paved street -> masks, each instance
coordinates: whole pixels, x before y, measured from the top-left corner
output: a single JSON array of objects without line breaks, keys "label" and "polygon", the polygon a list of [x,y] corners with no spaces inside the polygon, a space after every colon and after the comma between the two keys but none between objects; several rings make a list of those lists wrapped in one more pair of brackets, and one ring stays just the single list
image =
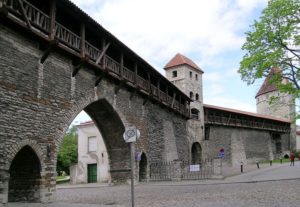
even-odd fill
[{"label": "paved street", "polygon": [[[142,207],[146,206],[157,207],[223,207],[242,206],[249,207],[266,206],[270,207],[277,206],[283,206],[296,207],[300,206],[300,164],[298,161],[293,168],[286,164],[280,165],[278,164],[271,167],[263,167],[257,170],[228,178],[224,180],[173,182],[165,182],[142,184],[135,186],[136,198],[136,207]],[[130,207],[130,185],[116,186],[87,186],[75,187],[73,186],[62,188],[58,188],[58,202],[50,205],[9,204],[9,207],[31,206],[36,207],[90,207],[106,207],[110,206],[117,207]],[[283,180],[273,181],[277,179]]]}]

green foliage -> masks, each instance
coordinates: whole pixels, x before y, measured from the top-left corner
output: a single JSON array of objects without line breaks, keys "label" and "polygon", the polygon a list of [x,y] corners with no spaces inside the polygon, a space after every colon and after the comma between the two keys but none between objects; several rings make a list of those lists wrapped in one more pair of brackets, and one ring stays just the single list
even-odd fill
[{"label": "green foliage", "polygon": [[57,163],[57,172],[60,176],[60,172],[65,171],[68,175],[69,173],[69,168],[71,165],[72,164],[77,162],[77,156],[78,158],[77,149],[77,141],[76,128],[74,127],[72,127],[65,135],[61,144],[60,149],[58,154]]},{"label": "green foliage", "polygon": [[[290,93],[296,98],[298,98],[300,93],[299,81],[300,75],[300,8],[300,0],[270,0],[267,7],[263,11],[259,21],[255,21],[251,27],[251,31],[246,32],[246,41],[243,46],[242,49],[246,52],[240,64],[239,72],[243,80],[250,84],[254,83],[256,79],[262,78],[267,76],[272,68],[279,68],[281,71],[280,76],[275,76],[270,81],[277,86],[280,91]],[[288,80],[288,84],[284,83],[283,79]]]}]

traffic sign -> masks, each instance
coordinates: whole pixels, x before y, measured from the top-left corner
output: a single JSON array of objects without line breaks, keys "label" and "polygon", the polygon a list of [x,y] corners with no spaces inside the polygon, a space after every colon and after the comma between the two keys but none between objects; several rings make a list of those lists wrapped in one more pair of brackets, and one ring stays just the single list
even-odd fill
[{"label": "traffic sign", "polygon": [[135,127],[127,127],[123,135],[123,137],[126,143],[135,142],[140,136],[140,131]]}]

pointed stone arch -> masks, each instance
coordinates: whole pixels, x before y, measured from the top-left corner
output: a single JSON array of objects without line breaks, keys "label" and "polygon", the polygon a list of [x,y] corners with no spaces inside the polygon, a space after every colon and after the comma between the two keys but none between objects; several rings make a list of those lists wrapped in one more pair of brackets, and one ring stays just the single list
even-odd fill
[{"label": "pointed stone arch", "polygon": [[41,163],[39,158],[33,148],[28,145],[26,145],[18,151],[11,163],[9,170],[9,175],[10,175],[9,179],[8,202],[17,202],[21,201],[30,202],[40,202],[41,180]]}]

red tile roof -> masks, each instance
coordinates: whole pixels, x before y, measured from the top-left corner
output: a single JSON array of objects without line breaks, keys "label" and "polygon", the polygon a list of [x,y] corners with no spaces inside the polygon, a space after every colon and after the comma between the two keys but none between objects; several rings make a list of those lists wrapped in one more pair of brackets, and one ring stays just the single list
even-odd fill
[{"label": "red tile roof", "polygon": [[220,110],[229,112],[241,114],[255,117],[260,118],[269,119],[282,122],[291,123],[291,121],[287,119],[279,118],[267,115],[260,114],[256,113],[248,112],[234,109],[228,108],[217,106],[205,104],[203,104],[204,108],[208,108]]},{"label": "red tile roof", "polygon": [[183,65],[188,65],[196,70],[202,72],[200,73],[204,73],[203,70],[201,70],[199,66],[198,66],[190,59],[181,54],[177,53],[166,65],[164,68],[166,70],[173,67]]},{"label": "red tile roof", "polygon": [[270,79],[271,79],[274,73],[276,73],[280,72],[280,70],[276,68],[272,68],[269,74],[266,78],[264,82],[261,87],[257,93],[255,97],[256,99],[259,96],[264,94],[267,93],[274,91],[278,90],[277,89],[277,87],[272,83],[270,83]]}]

